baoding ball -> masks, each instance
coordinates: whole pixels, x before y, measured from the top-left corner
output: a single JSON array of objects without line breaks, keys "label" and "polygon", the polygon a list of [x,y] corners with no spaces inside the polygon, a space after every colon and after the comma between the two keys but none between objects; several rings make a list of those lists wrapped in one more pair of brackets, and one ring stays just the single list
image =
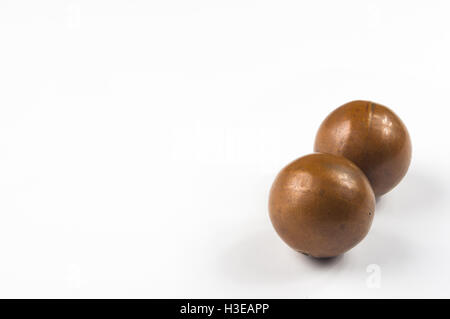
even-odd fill
[{"label": "baoding ball", "polygon": [[293,249],[310,256],[322,258],[336,256],[346,252],[356,245],[365,237],[369,230],[374,216],[375,202],[375,197],[367,177],[363,173],[355,164],[343,157],[330,154],[314,153],[297,159],[283,168],[276,178],[270,191],[269,202],[270,219],[278,235]]},{"label": "baoding ball", "polygon": [[393,189],[405,175],[411,162],[411,141],[406,127],[397,115],[388,108],[382,105],[367,101],[353,101],[341,106],[328,115],[321,125],[316,135],[314,151],[344,156],[356,164],[367,176],[377,197],[382,195]]}]

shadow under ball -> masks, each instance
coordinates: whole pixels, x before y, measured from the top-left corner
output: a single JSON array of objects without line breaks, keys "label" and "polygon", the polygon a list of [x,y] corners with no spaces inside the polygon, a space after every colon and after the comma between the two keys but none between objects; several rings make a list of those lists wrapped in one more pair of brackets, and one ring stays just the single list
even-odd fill
[{"label": "shadow under ball", "polygon": [[316,135],[314,151],[344,156],[354,162],[367,176],[371,184],[376,197],[383,195],[393,189],[405,175],[411,162],[411,141],[406,127],[397,115],[385,106],[368,101],[352,101],[337,108],[323,121]]},{"label": "shadow under ball", "polygon": [[279,236],[293,249],[308,255],[321,258],[337,256],[349,250],[361,241],[369,231],[373,219],[375,206],[375,197],[367,177],[363,173],[355,164],[343,157],[330,154],[315,153],[299,158],[283,168],[276,178],[271,189],[269,199],[269,210],[271,222]]}]

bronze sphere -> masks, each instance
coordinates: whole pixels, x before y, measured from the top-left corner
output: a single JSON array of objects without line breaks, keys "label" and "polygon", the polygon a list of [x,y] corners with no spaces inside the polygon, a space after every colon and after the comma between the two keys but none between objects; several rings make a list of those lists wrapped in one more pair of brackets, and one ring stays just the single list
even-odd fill
[{"label": "bronze sphere", "polygon": [[346,158],[330,154],[315,153],[299,158],[283,168],[276,178],[270,191],[269,204],[270,218],[275,229],[281,238],[293,249],[308,255],[321,258],[337,256],[349,250],[361,241],[368,232],[374,216],[375,202],[374,194],[367,178],[357,166]]},{"label": "bronze sphere", "polygon": [[397,115],[388,108],[382,105],[367,101],[353,101],[341,106],[328,115],[321,125],[316,135],[314,151],[344,156],[353,162],[365,173],[371,184],[376,197],[386,194],[397,185],[406,174],[411,160],[411,141],[406,127]]}]

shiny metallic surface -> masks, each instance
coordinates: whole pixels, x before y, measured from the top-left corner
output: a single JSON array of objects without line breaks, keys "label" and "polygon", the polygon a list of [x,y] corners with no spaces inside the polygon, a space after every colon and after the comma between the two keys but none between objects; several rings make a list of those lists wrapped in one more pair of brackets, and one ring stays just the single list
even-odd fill
[{"label": "shiny metallic surface", "polygon": [[344,157],[327,154],[315,153],[299,158],[283,168],[276,178],[271,188],[269,200],[269,210],[272,223],[279,236],[292,248],[305,254],[320,258],[337,256],[349,250],[361,241],[369,231],[373,219],[375,206],[375,197],[368,179],[356,165]]},{"label": "shiny metallic surface", "polygon": [[335,110],[323,121],[316,135],[314,151],[344,156],[354,162],[367,176],[377,197],[382,195],[393,189],[405,175],[411,162],[411,141],[406,127],[397,115],[385,106],[368,101],[354,101],[343,105]]}]

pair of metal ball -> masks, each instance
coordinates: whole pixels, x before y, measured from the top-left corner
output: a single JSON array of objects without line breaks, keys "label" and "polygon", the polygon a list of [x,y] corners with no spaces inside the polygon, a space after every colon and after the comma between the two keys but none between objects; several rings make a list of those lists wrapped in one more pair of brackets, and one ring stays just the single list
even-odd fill
[{"label": "pair of metal ball", "polygon": [[347,251],[359,243],[368,234],[374,215],[376,198],[392,190],[406,174],[411,160],[411,144],[409,135],[405,125],[395,113],[385,106],[367,101],[354,101],[343,105],[332,112],[322,123],[317,133],[314,148],[315,153],[301,157],[284,167],[275,179],[270,192],[269,205],[270,218],[275,229],[281,238],[292,248],[305,254],[321,258],[337,256]]}]

